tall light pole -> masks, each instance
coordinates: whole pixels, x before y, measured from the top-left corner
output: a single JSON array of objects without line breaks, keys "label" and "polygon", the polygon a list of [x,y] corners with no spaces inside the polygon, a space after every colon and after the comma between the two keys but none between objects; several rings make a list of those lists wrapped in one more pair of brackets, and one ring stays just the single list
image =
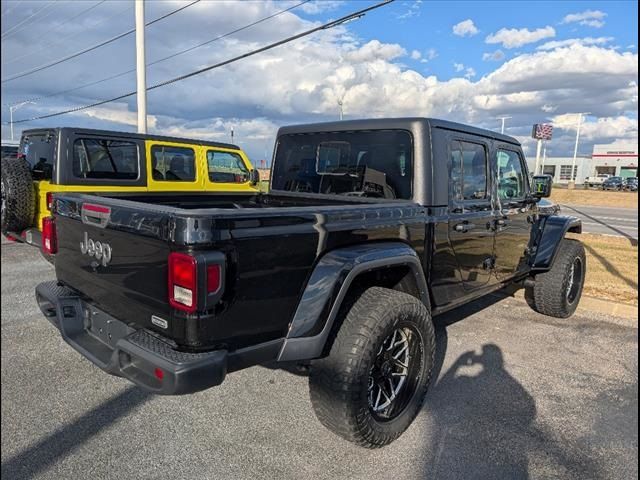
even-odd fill
[{"label": "tall light pole", "polygon": [[505,120],[508,119],[513,118],[510,116],[501,116],[503,117],[498,117],[501,121],[501,134],[504,134],[505,126]]},{"label": "tall light pole", "polygon": [[146,72],[145,49],[145,35],[144,0],[135,0],[135,14],[136,36],[136,66],[137,88],[137,109],[138,133],[147,134],[146,98]]},{"label": "tall light pole", "polygon": [[14,139],[13,118],[13,112],[20,108],[21,107],[27,104],[35,104],[35,102],[29,101],[24,101],[26,102],[17,103],[19,104],[9,106],[10,116],[10,129],[11,141],[15,140]]},{"label": "tall light pole", "polygon": [[342,122],[343,118],[343,100],[341,99],[340,98],[337,102],[337,103],[339,107],[339,118]]},{"label": "tall light pole", "polygon": [[580,130],[583,116],[590,114],[592,112],[584,112],[582,113],[578,113],[578,121],[577,125],[576,138],[574,152],[572,164],[572,168],[570,177],[571,179],[568,186],[569,189],[575,188],[575,167],[578,149]]}]

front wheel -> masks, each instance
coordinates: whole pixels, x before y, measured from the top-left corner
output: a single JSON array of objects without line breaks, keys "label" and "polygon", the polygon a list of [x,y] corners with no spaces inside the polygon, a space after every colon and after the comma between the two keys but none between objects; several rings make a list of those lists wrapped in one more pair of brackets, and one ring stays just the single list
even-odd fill
[{"label": "front wheel", "polygon": [[324,426],[345,439],[368,448],[379,448],[392,442],[407,429],[420,410],[429,384],[435,356],[435,332],[428,310],[418,299],[405,293],[378,287],[367,288],[348,311],[327,357],[313,362],[310,373],[310,395],[315,414]]},{"label": "front wheel", "polygon": [[534,286],[525,288],[525,297],[529,305],[536,311],[542,314],[558,318],[567,318],[575,312],[582,294],[586,273],[586,259],[584,247],[581,242],[571,239],[563,239],[551,269],[547,272],[536,275]]}]

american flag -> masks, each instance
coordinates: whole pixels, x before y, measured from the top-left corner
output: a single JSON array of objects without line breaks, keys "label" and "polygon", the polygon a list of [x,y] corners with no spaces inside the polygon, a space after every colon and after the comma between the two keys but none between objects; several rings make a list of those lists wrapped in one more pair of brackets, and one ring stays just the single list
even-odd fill
[{"label": "american flag", "polygon": [[532,136],[534,139],[547,140],[551,140],[552,136],[553,126],[550,124],[535,124],[533,127]]}]

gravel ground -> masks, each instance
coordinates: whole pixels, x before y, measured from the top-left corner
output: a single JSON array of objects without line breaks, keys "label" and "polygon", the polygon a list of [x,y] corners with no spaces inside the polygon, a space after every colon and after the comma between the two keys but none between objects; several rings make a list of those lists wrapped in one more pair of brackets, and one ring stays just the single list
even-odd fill
[{"label": "gravel ground", "polygon": [[565,321],[536,315],[521,300],[492,298],[437,318],[439,341],[438,376],[428,394],[426,406],[410,428],[398,441],[381,450],[368,451],[349,444],[321,427],[310,406],[306,377],[259,366],[230,375],[221,387],[186,397],[162,397],[146,394],[122,379],[106,375],[66,345],[40,313],[32,296],[36,283],[54,278],[53,270],[32,247],[2,243],[1,373],[2,377],[2,479],[50,478],[223,479],[286,478],[299,479],[537,478],[614,479],[638,478],[638,347],[636,322],[583,312]]}]

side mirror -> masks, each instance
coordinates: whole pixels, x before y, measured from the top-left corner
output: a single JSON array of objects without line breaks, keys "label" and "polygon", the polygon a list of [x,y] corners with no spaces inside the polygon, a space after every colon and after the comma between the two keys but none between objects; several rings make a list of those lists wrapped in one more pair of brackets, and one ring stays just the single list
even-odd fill
[{"label": "side mirror", "polygon": [[260,181],[260,175],[258,170],[256,169],[252,169],[250,172],[250,181],[252,186],[253,186],[257,185]]},{"label": "side mirror", "polygon": [[550,196],[552,188],[553,180],[553,176],[546,174],[544,175],[535,175],[533,178],[533,182],[532,184],[533,188],[532,195],[538,198],[545,198]]}]

